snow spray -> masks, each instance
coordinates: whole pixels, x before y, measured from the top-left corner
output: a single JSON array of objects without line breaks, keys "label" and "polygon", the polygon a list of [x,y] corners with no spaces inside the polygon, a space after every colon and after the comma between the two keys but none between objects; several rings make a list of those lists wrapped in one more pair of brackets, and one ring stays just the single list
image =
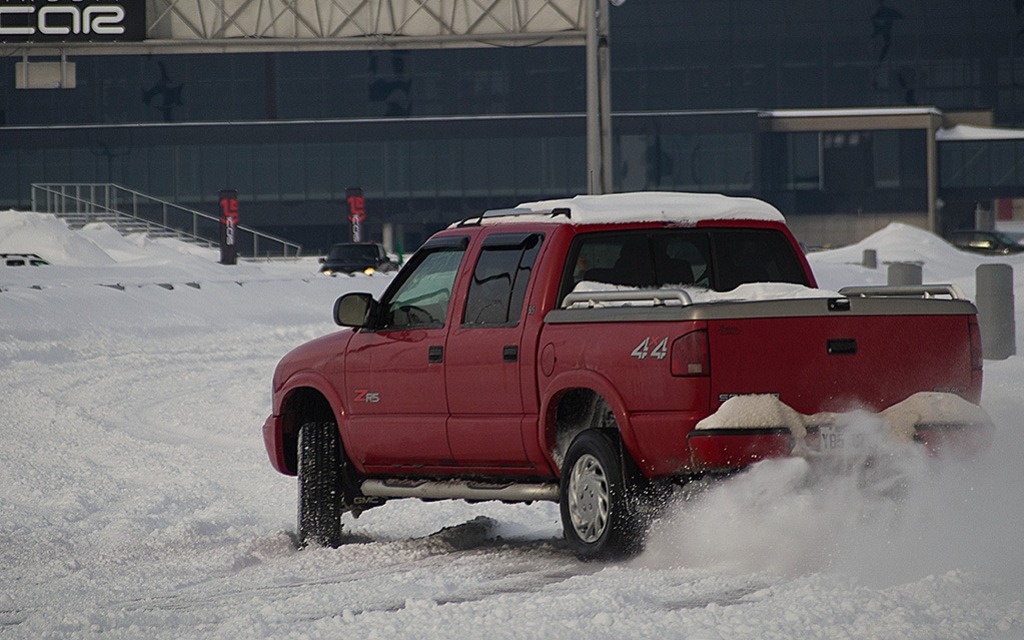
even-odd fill
[{"label": "snow spray", "polygon": [[706,567],[746,573],[761,572],[791,575],[825,571],[851,575],[878,586],[895,585],[962,568],[974,569],[1012,581],[1024,581],[1024,547],[1020,538],[1024,529],[1024,501],[1022,463],[1024,456],[1024,430],[1012,427],[1011,416],[1024,414],[1022,407],[1007,407],[994,417],[997,431],[993,448],[981,457],[966,462],[930,459],[921,445],[894,440],[872,414],[852,414],[846,428],[861,443],[856,452],[837,456],[812,455],[763,461],[734,476],[682,487],[651,528],[645,552],[635,562],[642,566]]}]

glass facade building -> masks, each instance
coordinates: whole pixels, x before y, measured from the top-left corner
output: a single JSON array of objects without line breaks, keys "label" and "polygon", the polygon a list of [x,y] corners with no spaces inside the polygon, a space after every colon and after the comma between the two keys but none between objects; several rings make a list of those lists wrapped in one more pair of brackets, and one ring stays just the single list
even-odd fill
[{"label": "glass facade building", "polygon": [[[16,89],[16,65],[24,53],[12,45],[0,65],[0,207],[29,208],[31,183],[113,182],[213,213],[220,188],[238,189],[243,223],[300,242],[312,253],[345,238],[345,188],[359,185],[366,195],[368,236],[379,239],[384,224],[394,225],[407,248],[454,219],[524,201],[586,192],[585,49],[562,47],[91,56],[70,54],[76,78],[74,89]],[[927,220],[930,200],[946,203],[942,228],[960,227],[978,202],[1024,196],[1024,140],[941,141],[938,145],[935,193],[929,192],[929,128],[857,125],[858,110],[933,108],[950,125],[958,112],[999,128],[1024,127],[1024,9],[1012,0],[632,0],[610,10],[614,190],[688,190],[759,196],[778,206],[813,243],[845,241],[890,219]],[[814,130],[780,130],[772,125],[777,113],[822,109],[848,113],[850,124]]]}]

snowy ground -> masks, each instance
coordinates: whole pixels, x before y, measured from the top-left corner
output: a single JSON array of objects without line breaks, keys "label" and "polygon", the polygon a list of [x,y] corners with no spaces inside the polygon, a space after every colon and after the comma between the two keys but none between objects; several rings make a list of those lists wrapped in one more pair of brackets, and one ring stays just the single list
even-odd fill
[{"label": "snowy ground", "polygon": [[[799,459],[765,463],[693,500],[680,500],[657,526],[643,556],[622,564],[579,563],[563,547],[555,504],[524,505],[394,502],[345,524],[354,542],[338,549],[294,549],[295,481],[271,471],[259,431],[268,411],[270,375],[281,354],[307,339],[335,330],[328,316],[334,298],[350,288],[382,292],[388,277],[320,278],[314,261],[219,266],[214,253],[140,238],[124,239],[103,226],[72,234],[50,216],[0,212],[0,251],[33,251],[55,263],[47,268],[0,268],[0,438],[0,636],[16,638],[92,636],[128,637],[529,638],[539,637],[736,639],[741,638],[1024,638],[1024,358],[986,362],[985,406],[1000,426],[995,448],[974,466],[933,465],[908,452],[893,464],[909,485],[897,503],[860,469],[820,470]],[[885,271],[857,267],[863,247],[877,248],[880,260],[922,260],[926,282],[953,282],[973,296],[973,270],[981,261],[913,228],[894,225],[858,246],[811,256],[823,288],[885,282]],[[1018,344],[1024,348],[1024,278],[1018,275]],[[1019,274],[1024,258],[1012,258]]]}]

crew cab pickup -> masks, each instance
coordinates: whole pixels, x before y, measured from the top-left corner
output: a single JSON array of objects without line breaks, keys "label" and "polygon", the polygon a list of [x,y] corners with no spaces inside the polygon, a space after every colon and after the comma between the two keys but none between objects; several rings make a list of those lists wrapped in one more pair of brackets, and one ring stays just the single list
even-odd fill
[{"label": "crew cab pickup", "polygon": [[566,542],[582,558],[621,557],[639,551],[653,505],[671,484],[739,470],[767,457],[824,456],[854,445],[846,415],[878,415],[892,441],[916,442],[930,453],[979,446],[991,424],[980,406],[983,362],[975,307],[949,285],[821,291],[802,251],[776,208],[759,200],[715,195],[647,192],[592,196],[525,204],[457,222],[429,239],[400,271],[379,301],[364,293],[345,294],[335,303],[335,322],[347,328],[304,344],[282,358],[273,376],[273,410],[262,431],[273,467],[299,479],[299,536],[302,544],[338,545],[342,540],[341,518],[398,498],[559,502]]}]

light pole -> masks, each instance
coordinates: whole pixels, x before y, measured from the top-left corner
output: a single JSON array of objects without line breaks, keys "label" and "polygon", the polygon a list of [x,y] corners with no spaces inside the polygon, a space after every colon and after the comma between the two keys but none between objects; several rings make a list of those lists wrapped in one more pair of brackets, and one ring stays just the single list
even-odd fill
[{"label": "light pole", "polygon": [[[587,171],[588,193],[593,194],[611,193],[612,189],[612,164],[609,48],[609,20],[607,0],[584,0],[587,7],[587,31],[586,44],[587,66]],[[619,7],[625,0],[613,0],[613,4]]]}]

